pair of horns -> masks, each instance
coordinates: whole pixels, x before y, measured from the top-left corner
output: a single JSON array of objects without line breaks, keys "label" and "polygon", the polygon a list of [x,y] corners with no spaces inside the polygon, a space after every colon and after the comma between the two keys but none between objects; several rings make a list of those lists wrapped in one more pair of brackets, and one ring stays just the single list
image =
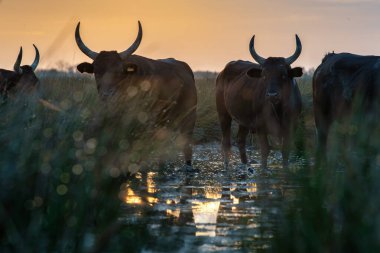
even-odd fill
[{"label": "pair of horns", "polygon": [[[80,35],[80,22],[79,22],[76,28],[75,35],[76,42],[80,50],[87,56],[93,60],[97,57],[99,53],[93,51],[86,46],[83,42]],[[142,31],[142,27],[140,21],[138,21],[138,34],[136,39],[134,43],[126,50],[120,53],[119,54],[122,59],[124,59],[129,56],[133,54],[138,48],[141,42],[143,33]]]},{"label": "pair of horns", "polygon": [[[22,47],[20,47],[20,50],[18,56],[14,65],[14,71],[18,73],[22,73],[21,65],[23,53]],[[35,58],[31,66],[32,70],[35,71],[39,63],[40,57],[39,51],[37,47],[33,44],[33,46],[35,49]]]},{"label": "pair of horns", "polygon": [[[285,59],[286,63],[289,65],[290,65],[296,61],[300,55],[302,50],[302,45],[300,40],[297,34],[295,35],[296,39],[296,49],[295,53],[291,56]],[[249,47],[250,51],[250,52],[254,60],[261,65],[266,61],[266,58],[262,57],[256,53],[255,46],[254,48],[254,44],[255,34],[251,39]]]}]

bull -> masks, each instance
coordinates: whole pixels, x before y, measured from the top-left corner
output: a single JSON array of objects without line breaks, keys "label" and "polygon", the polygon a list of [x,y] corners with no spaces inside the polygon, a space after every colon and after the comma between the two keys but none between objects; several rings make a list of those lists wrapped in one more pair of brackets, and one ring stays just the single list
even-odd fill
[{"label": "bull", "polygon": [[36,70],[39,63],[40,56],[37,46],[33,45],[35,49],[35,59],[31,65],[25,65],[21,66],[22,59],[23,53],[22,47],[21,47],[16,61],[14,65],[13,71],[10,70],[0,69],[0,95],[4,98],[8,98],[6,97],[12,96],[20,92],[28,91],[32,90],[36,88],[39,81],[35,74],[35,70]]},{"label": "bull", "polygon": [[355,113],[359,113],[364,115],[368,118],[375,118],[379,116],[376,107],[380,97],[380,56],[363,56],[346,53],[329,53],[324,58],[316,70],[313,77],[313,102],[317,135],[317,156],[318,160],[325,159],[328,137],[330,128],[333,122],[347,119]]},{"label": "bull", "polygon": [[239,126],[237,139],[241,162],[247,165],[247,159],[245,147],[246,143],[246,138],[249,131],[258,135],[260,149],[261,151],[261,164],[263,169],[267,168],[267,158],[269,154],[268,134],[277,137],[282,143],[282,155],[284,168],[288,165],[289,150],[292,131],[301,112],[302,106],[300,91],[294,78],[302,76],[302,67],[291,68],[291,64],[295,62],[301,53],[302,47],[299,37],[296,34],[296,50],[293,55],[287,58],[279,57],[274,57],[264,58],[257,54],[254,44],[255,35],[252,37],[249,47],[251,55],[258,64],[247,61],[233,61],[227,64],[223,70],[218,76],[216,82],[216,100],[217,110],[222,131],[222,149],[226,168],[227,167],[231,150],[231,123],[234,119]]},{"label": "bull", "polygon": [[178,129],[183,143],[183,151],[186,164],[191,166],[192,158],[192,136],[196,118],[197,95],[193,73],[189,65],[184,62],[176,60],[172,58],[155,60],[134,54],[141,42],[143,34],[141,23],[138,21],[138,35],[134,42],[129,48],[122,52],[108,51],[95,52],[88,48],[81,39],[80,32],[80,23],[76,26],[75,36],[76,42],[80,50],[94,62],[90,63],[85,62],[77,65],[78,72],[94,74],[99,96],[104,100],[108,101],[117,96],[128,96],[128,87],[138,84],[148,84],[139,92],[148,92],[156,94],[155,102],[156,108],[151,109],[161,111],[160,116],[150,119],[156,122],[169,122],[168,125],[173,129]]}]

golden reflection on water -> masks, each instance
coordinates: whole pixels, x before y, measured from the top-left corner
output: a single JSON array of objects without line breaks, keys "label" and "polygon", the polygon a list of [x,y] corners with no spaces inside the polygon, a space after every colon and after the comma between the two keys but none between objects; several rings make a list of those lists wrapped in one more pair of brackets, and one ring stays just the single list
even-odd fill
[{"label": "golden reflection on water", "polygon": [[[154,204],[159,202],[158,198],[151,196],[149,196],[149,194],[153,194],[157,192],[156,184],[154,180],[154,176],[157,174],[154,172],[149,172],[147,175],[146,183],[148,196],[146,197],[146,201],[150,204]],[[126,204],[135,204],[133,205],[141,204],[143,203],[142,198],[142,196],[138,196],[130,187],[128,187],[125,195],[124,200]],[[144,178],[139,174],[135,177],[141,180]]]},{"label": "golden reflection on water", "polygon": [[128,188],[127,191],[127,193],[125,197],[125,203],[130,204],[141,204],[142,202],[141,197],[137,196],[131,188]]},{"label": "golden reflection on water", "polygon": [[[182,212],[186,211],[180,205],[187,202],[191,206],[185,207],[191,209],[193,219],[196,229],[195,236],[215,237],[216,235],[218,213],[221,206],[221,199],[227,197],[232,205],[230,210],[233,216],[240,216],[238,205],[241,202],[240,197],[230,193],[226,196],[222,196],[222,186],[207,186],[202,188],[195,187],[187,188],[189,194],[186,198],[182,196],[180,199],[173,198],[167,199],[163,202],[168,206],[165,211],[167,217],[171,216],[176,218],[180,218]],[[158,192],[156,180],[157,172],[148,172],[145,177],[141,175],[137,177],[143,185],[145,190],[135,193],[128,184],[125,196],[125,203],[132,205],[139,205],[144,203],[152,206],[158,203],[159,199],[154,196]],[[251,197],[257,193],[258,189],[257,184],[253,182],[245,184],[244,191]],[[228,189],[228,191],[233,192],[239,189],[238,185],[235,185]]]},{"label": "golden reflection on water", "polygon": [[[157,173],[155,172],[148,172],[147,177],[147,192],[151,194],[156,193],[157,191],[156,184],[154,180],[154,176],[155,177]],[[147,199],[148,203],[152,204],[157,203],[158,203],[159,199],[154,197],[148,196]]]},{"label": "golden reflection on water", "polygon": [[257,191],[257,184],[255,183],[248,183],[247,186],[247,192],[252,193],[256,193]]},{"label": "golden reflection on water", "polygon": [[147,185],[148,193],[155,193],[157,192],[155,180],[154,182],[154,176],[158,173],[152,172],[148,172],[147,177]]},{"label": "golden reflection on water", "polygon": [[[216,226],[219,208],[220,206],[220,201],[222,189],[219,187],[207,187],[204,189],[205,193],[205,199],[199,200],[192,200],[192,210],[194,218],[194,222],[198,231],[196,231],[196,236],[203,236],[216,237]],[[197,195],[197,191],[193,191],[193,196]]]},{"label": "golden reflection on water", "polygon": [[180,216],[180,212],[181,214],[180,208],[177,208],[173,210],[169,209],[167,209],[166,212],[167,216],[175,216],[173,217],[179,218]]}]

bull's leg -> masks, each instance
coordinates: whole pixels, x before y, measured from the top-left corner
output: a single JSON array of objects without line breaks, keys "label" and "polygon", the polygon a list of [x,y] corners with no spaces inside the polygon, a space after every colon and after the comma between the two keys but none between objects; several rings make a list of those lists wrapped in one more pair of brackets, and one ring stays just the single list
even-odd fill
[{"label": "bull's leg", "polygon": [[267,169],[267,160],[269,153],[269,145],[267,137],[267,135],[262,133],[258,135],[259,139],[261,153],[261,157],[262,169]]},{"label": "bull's leg", "polygon": [[330,126],[328,118],[327,119],[328,115],[323,115],[322,117],[320,112],[316,111],[315,114],[316,114],[315,118],[316,126],[317,141],[316,160],[316,168],[317,168],[326,161],[326,157],[327,141],[329,128]]},{"label": "bull's leg", "polygon": [[316,168],[317,168],[326,161],[326,155],[327,143],[327,139],[328,133],[327,135],[327,130],[320,128],[318,129],[317,127],[316,131],[317,137],[317,141],[316,160]]},{"label": "bull's leg", "polygon": [[225,167],[227,167],[229,163],[229,159],[231,154],[231,128],[232,118],[228,115],[223,116],[225,117],[220,118],[220,122],[222,131],[222,150],[224,159],[224,163]]},{"label": "bull's leg", "polygon": [[183,149],[184,156],[186,165],[192,166],[192,131],[188,133],[185,133],[183,139],[184,137],[185,141]]},{"label": "bull's leg", "polygon": [[243,164],[247,164],[246,146],[246,138],[248,134],[249,131],[248,128],[245,127],[241,125],[239,125],[238,136],[237,135],[238,140],[238,144],[240,155],[241,161]]},{"label": "bull's leg", "polygon": [[290,139],[289,134],[287,134],[283,137],[282,142],[282,164],[284,169],[288,168],[289,157],[290,147]]},{"label": "bull's leg", "polygon": [[224,159],[224,166],[227,167],[229,162],[229,159],[231,151],[231,127],[232,119],[227,110],[225,106],[224,96],[224,92],[222,87],[219,85],[218,87],[218,83],[217,81],[216,100],[216,104],[219,120],[221,126],[222,134],[222,151]]},{"label": "bull's leg", "polygon": [[192,137],[196,119],[196,112],[194,111],[183,121],[180,130],[181,138],[183,142],[183,151],[186,165],[191,166],[192,164]]}]

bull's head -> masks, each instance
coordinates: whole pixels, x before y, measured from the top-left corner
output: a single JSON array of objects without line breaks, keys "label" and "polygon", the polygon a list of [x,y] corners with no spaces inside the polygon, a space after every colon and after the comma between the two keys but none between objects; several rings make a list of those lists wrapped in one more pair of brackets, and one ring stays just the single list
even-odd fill
[{"label": "bull's head", "polygon": [[35,59],[31,65],[27,65],[21,66],[23,52],[21,47],[16,61],[14,65],[14,71],[3,71],[0,75],[0,80],[1,94],[5,96],[22,91],[30,91],[35,89],[39,81],[35,74],[35,71],[38,65],[40,57],[37,47],[33,45],[35,49]]},{"label": "bull's head", "polygon": [[248,71],[247,75],[253,78],[260,78],[262,84],[266,87],[265,96],[272,102],[277,103],[282,101],[282,99],[290,94],[290,91],[293,84],[293,78],[302,76],[303,72],[301,67],[291,68],[290,65],[297,60],[301,53],[302,49],[301,42],[297,34],[296,37],[296,50],[293,55],[287,58],[279,57],[274,57],[264,58],[257,54],[254,46],[254,42],[255,36],[253,36],[250,42],[250,52],[254,60],[259,63],[261,68],[253,68]]},{"label": "bull's head", "polygon": [[86,55],[93,60],[93,63],[89,63],[85,62],[78,65],[77,68],[79,72],[84,73],[84,72],[94,74],[100,96],[104,99],[114,94],[120,87],[121,81],[136,73],[137,71],[137,65],[127,62],[128,57],[134,53],[140,45],[142,38],[142,30],[141,23],[138,21],[138,27],[139,29],[137,37],[134,43],[126,50],[120,53],[113,51],[102,51],[99,53],[93,51],[86,46],[83,42],[80,35],[80,23],[77,24],[75,35],[76,42],[80,50]]}]

